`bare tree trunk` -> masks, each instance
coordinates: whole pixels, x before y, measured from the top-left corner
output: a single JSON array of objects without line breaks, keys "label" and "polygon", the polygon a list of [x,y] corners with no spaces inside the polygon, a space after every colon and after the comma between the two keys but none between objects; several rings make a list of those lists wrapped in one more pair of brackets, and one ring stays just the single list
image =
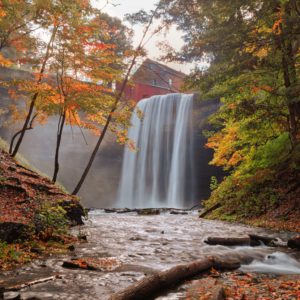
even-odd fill
[{"label": "bare tree trunk", "polygon": [[[296,52],[293,48],[292,41],[284,37],[284,29],[281,24],[281,33],[279,36],[279,46],[282,53],[282,66],[284,78],[284,84],[287,89],[295,85],[297,82],[296,62],[295,58]],[[293,146],[297,143],[297,136],[299,128],[298,129],[298,124],[300,117],[300,102],[295,102],[290,99],[286,99],[288,100],[289,119],[289,130],[291,139]],[[292,16],[291,8],[289,2],[285,6],[285,10],[288,17]]]},{"label": "bare tree trunk", "polygon": [[63,109],[60,115],[59,120],[57,135],[57,139],[55,155],[54,170],[53,179],[52,177],[52,182],[55,183],[57,179],[57,177],[59,170],[59,154],[62,137],[64,127],[66,118],[66,113],[65,109]]},{"label": "bare tree trunk", "polygon": [[[35,104],[36,101],[38,96],[38,92],[36,92],[33,96],[30,105],[24,124],[22,129],[21,129],[19,138],[15,147],[11,154],[13,158],[17,153],[23,140],[26,131],[30,122],[31,122],[31,118],[34,110]],[[37,85],[41,83],[48,59],[49,59],[51,50],[51,44],[53,43],[58,27],[54,26],[51,37],[47,45],[46,52],[42,65],[37,82]]]},{"label": "bare tree trunk", "polygon": [[[18,135],[19,135],[23,132],[22,131],[21,129],[20,131],[16,132],[13,136],[11,140],[9,150],[9,154],[12,154],[14,142]],[[31,120],[29,127],[26,128],[26,130],[30,130],[33,129],[33,123],[38,114],[35,114]]]},{"label": "bare tree trunk", "polygon": [[115,101],[109,114],[103,129],[98,140],[86,167],[80,179],[73,192],[72,191],[72,195],[77,195],[77,194],[81,188],[87,176],[99,149],[105,136],[111,121],[114,113],[116,110],[118,106],[118,104],[122,97],[126,87],[129,80],[129,77],[134,66],[136,62],[136,60],[142,47],[147,34],[151,26],[158,8],[159,7],[157,7],[152,16],[148,24],[145,29],[143,36],[130,65],[127,72],[125,77],[121,88],[115,99]]}]

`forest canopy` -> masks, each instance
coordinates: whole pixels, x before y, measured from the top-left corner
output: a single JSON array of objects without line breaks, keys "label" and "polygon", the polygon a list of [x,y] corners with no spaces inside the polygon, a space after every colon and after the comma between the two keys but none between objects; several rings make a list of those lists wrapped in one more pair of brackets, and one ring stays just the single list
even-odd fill
[{"label": "forest canopy", "polygon": [[161,0],[160,5],[160,17],[168,24],[176,24],[183,33],[185,44],[180,51],[170,51],[166,56],[167,60],[185,62],[209,62],[209,68],[196,68],[189,77],[186,84],[186,90],[198,90],[204,99],[220,99],[221,109],[209,119],[215,130],[206,133],[208,140],[207,146],[215,151],[211,164],[223,167],[228,175],[219,185],[215,186],[211,197],[207,205],[219,203],[226,207],[226,212],[243,214],[264,212],[268,208],[283,201],[288,190],[283,188],[286,180],[297,183],[300,165],[299,145],[300,137],[300,87],[299,77],[300,67],[300,3],[296,0],[265,1],[261,0],[237,0],[233,1],[215,0],[210,1],[200,0],[187,1],[181,0]]}]

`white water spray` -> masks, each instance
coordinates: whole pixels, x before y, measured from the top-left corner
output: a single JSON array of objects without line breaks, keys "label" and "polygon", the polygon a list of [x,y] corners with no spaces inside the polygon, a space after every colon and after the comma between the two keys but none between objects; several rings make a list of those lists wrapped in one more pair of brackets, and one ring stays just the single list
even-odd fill
[{"label": "white water spray", "polygon": [[243,265],[240,269],[245,272],[267,273],[276,274],[300,274],[300,263],[296,260],[290,256],[284,253],[280,252],[276,252],[266,256],[263,261],[255,260],[249,265]]},{"label": "white water spray", "polygon": [[[136,112],[133,115],[131,121],[132,126],[129,131],[128,137],[136,144],[137,151],[135,152],[127,148],[125,149],[119,194],[118,207],[138,208],[153,207],[182,207],[186,206],[193,196],[193,148],[192,112],[193,106],[193,95],[177,94],[170,94],[162,96],[154,96],[148,99],[143,100],[138,103]],[[143,114],[143,118],[139,117],[137,111],[140,110]]]}]

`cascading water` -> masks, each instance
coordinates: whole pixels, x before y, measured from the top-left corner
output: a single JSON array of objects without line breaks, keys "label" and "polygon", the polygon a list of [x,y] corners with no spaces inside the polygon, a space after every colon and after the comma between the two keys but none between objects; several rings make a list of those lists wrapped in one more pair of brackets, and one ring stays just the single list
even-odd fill
[{"label": "cascading water", "polygon": [[[138,208],[151,207],[186,207],[193,197],[193,160],[194,156],[193,145],[192,115],[193,107],[193,95],[179,94],[170,94],[162,96],[154,96],[139,102],[131,120],[132,127],[129,130],[128,138],[135,143],[136,152],[126,148],[124,154],[121,180],[119,190],[119,196],[118,207]],[[139,111],[143,113],[140,117]]]}]

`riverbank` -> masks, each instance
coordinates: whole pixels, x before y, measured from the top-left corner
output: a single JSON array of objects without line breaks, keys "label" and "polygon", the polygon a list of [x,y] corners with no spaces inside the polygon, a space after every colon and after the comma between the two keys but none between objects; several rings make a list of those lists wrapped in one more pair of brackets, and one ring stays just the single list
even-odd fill
[{"label": "riverbank", "polygon": [[265,213],[259,214],[256,216],[242,216],[230,213],[222,207],[220,207],[207,214],[205,217],[210,220],[218,220],[225,221],[233,223],[240,223],[248,225],[270,229],[278,231],[288,231],[293,232],[300,233],[300,195],[295,195],[295,200],[291,201],[287,201],[279,205],[272,208]]},{"label": "riverbank", "polygon": [[0,260],[0,270],[10,269],[51,253],[60,253],[65,252],[77,239],[68,234],[68,228],[73,225],[83,224],[81,217],[84,216],[84,210],[77,198],[71,196],[59,186],[55,185],[48,179],[31,170],[10,157],[6,151],[0,149]]},{"label": "riverbank", "polygon": [[[75,244],[75,250],[61,255],[38,259],[28,265],[19,268],[17,273],[12,271],[2,272],[0,279],[2,286],[12,286],[25,280],[35,280],[39,278],[52,278],[52,280],[15,291],[22,298],[35,297],[39,299],[99,299],[104,300],[109,299],[114,294],[138,282],[143,278],[174,267],[180,264],[187,264],[197,260],[203,260],[211,256],[234,257],[241,260],[247,256],[262,262],[267,256],[277,252],[281,252],[298,260],[297,251],[284,247],[275,248],[263,246],[253,247],[243,247],[209,246],[204,241],[210,236],[245,237],[249,234],[256,234],[265,236],[278,237],[283,240],[287,240],[294,235],[288,232],[279,233],[264,229],[224,222],[199,219],[197,213],[181,215],[176,215],[166,212],[159,215],[139,215],[135,212],[123,214],[111,213],[96,210],[90,212],[88,220],[82,230],[84,234],[88,236],[88,243]],[[175,286],[171,291],[167,290],[161,299],[187,299],[179,297],[187,295],[188,289],[195,279],[200,281],[201,277],[186,281],[179,286]],[[74,260],[90,263],[95,268],[66,268],[66,262],[75,262]],[[275,275],[278,280],[286,280],[280,275]],[[299,275],[291,275],[295,280],[299,280]],[[207,275],[216,276],[212,269]],[[293,291],[295,296],[297,291],[295,287]],[[78,229],[73,228],[75,235]],[[12,291],[4,294],[9,296]],[[286,268],[291,267],[286,262]],[[219,279],[223,276],[221,271]],[[253,278],[261,276],[253,275]],[[279,262],[275,260],[275,265]]]}]

